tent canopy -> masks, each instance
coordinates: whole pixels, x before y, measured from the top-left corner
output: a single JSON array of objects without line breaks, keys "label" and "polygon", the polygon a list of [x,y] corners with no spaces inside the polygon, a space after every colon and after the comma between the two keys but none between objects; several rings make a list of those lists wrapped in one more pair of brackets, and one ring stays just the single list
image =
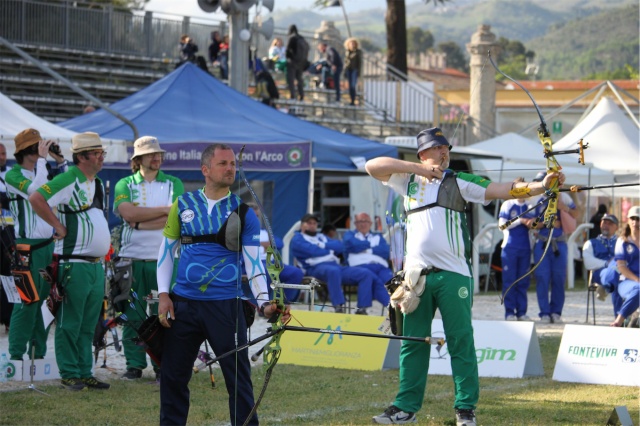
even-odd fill
[{"label": "tent canopy", "polygon": [[[290,147],[301,144],[309,144],[309,157],[298,164],[298,170],[308,164],[310,168],[321,170],[352,171],[358,170],[352,161],[352,157],[364,157],[368,159],[380,156],[397,156],[396,148],[332,130],[297,118],[262,104],[230,88],[192,64],[188,63],[144,89],[112,105],[113,109],[134,122],[140,135],[152,135],[158,137],[163,148],[170,152],[175,149],[182,150],[200,142],[205,146],[212,143],[247,144],[249,153],[257,149],[248,145],[264,146],[283,144]],[[105,111],[97,111],[60,123],[64,127],[78,131],[94,131],[105,137],[112,138],[133,139],[131,128]],[[199,169],[199,164],[189,164],[185,162],[173,162],[169,154],[164,168],[175,169]],[[249,159],[246,170],[274,170],[267,164],[257,165]],[[177,149],[172,143],[179,144]]]},{"label": "tent canopy", "polygon": [[[158,138],[163,149],[167,151],[162,168],[185,181],[201,182],[200,157],[203,150],[212,143],[229,144],[237,154],[246,145],[242,160],[248,179],[256,181],[267,215],[273,218],[274,231],[281,236],[308,210],[313,198],[313,170],[359,173],[356,163],[361,165],[365,160],[381,156],[398,157],[396,148],[332,130],[297,118],[267,106],[234,90],[192,64],[187,63],[148,87],[112,105],[111,108],[134,122],[140,135],[152,135]],[[128,126],[102,109],[61,123],[64,127],[77,131],[95,131],[103,137],[133,139],[133,133]],[[124,166],[103,170],[103,176],[112,180],[120,178],[129,172],[116,169]]]},{"label": "tent canopy", "polygon": [[[15,146],[14,139],[17,134],[28,128],[33,128],[38,130],[44,139],[51,139],[57,142],[60,146],[65,157],[71,158],[71,154],[70,149],[71,139],[77,132],[62,127],[49,122],[32,113],[0,92],[0,115],[2,119],[0,122],[0,141],[6,146],[8,155],[12,157],[15,151]],[[103,140],[103,143],[109,152],[109,161],[117,161],[127,162],[126,144],[122,141]]]},{"label": "tent canopy", "polygon": [[565,136],[554,144],[554,150],[572,149],[581,138],[590,146],[585,152],[585,160],[600,168],[612,171],[616,176],[625,175],[633,175],[637,181],[640,165],[640,130],[620,109],[611,98],[602,97],[596,107],[585,117]]},{"label": "tent canopy", "polygon": [[[487,176],[493,181],[511,181],[521,176],[530,181],[540,171],[544,170],[546,164],[542,154],[542,147],[540,142],[529,139],[515,133],[508,133],[488,140],[470,145],[469,148],[503,154],[504,162],[499,160],[479,159],[471,159],[474,173]],[[567,179],[567,184],[595,185],[613,183],[614,175],[610,172],[599,169],[589,164],[582,166],[577,164],[577,156],[568,155],[557,158]]]}]

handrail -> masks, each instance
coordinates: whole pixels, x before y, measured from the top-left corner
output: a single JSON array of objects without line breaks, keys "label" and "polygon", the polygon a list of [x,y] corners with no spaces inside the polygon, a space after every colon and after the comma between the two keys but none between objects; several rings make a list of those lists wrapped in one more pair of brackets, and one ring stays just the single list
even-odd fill
[{"label": "handrail", "polygon": [[0,43],[2,44],[26,60],[32,63],[43,71],[47,73],[57,80],[61,82],[84,98],[92,102],[122,121],[132,129],[134,136],[133,140],[138,139],[139,135],[137,128],[134,123],[129,120],[116,111],[112,109],[100,100],[84,90],[77,85],[51,69],[51,68],[22,50],[4,38],[0,36]]},{"label": "handrail", "polygon": [[[435,91],[431,92],[420,85],[424,80],[413,78],[387,63],[375,57],[368,55],[364,55],[364,61],[367,71],[363,72],[362,79],[371,79],[376,76],[386,81],[414,83],[407,86],[410,93],[417,94],[423,99],[428,99],[435,108],[433,125],[441,127],[444,124],[442,120],[442,112],[445,108],[449,113],[454,112],[456,117],[451,116],[452,123],[457,127],[458,123],[471,123],[478,128],[488,137],[493,137],[498,134],[495,128],[490,127],[471,116],[460,107],[450,103],[444,98],[438,95]],[[384,106],[376,104],[369,96],[365,100],[365,106],[379,109],[388,110]],[[400,117],[391,117],[391,121],[398,121]]]}]

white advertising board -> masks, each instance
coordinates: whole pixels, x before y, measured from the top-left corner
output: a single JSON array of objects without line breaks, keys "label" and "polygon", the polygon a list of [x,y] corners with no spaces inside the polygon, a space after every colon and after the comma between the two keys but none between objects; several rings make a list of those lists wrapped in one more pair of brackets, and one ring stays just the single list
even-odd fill
[{"label": "white advertising board", "polygon": [[[473,321],[475,344],[479,376],[486,377],[521,378],[527,376],[540,376],[544,374],[539,344],[534,322],[481,321]],[[451,358],[449,354],[446,342],[442,347],[432,345],[429,369],[429,374],[444,375],[451,375]],[[384,364],[384,368],[398,368],[398,356],[400,344],[396,341],[392,341]],[[441,319],[434,319],[432,325],[432,337],[445,337],[444,330]]]},{"label": "white advertising board", "polygon": [[553,380],[569,382],[633,386],[640,386],[640,329],[634,328],[623,328],[601,327],[585,325],[566,325],[563,334],[553,375]]}]

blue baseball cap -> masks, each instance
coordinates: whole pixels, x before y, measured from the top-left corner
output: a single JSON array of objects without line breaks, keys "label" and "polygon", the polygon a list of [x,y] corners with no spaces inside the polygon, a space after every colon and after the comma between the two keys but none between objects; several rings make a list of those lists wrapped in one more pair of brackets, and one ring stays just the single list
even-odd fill
[{"label": "blue baseball cap", "polygon": [[612,222],[616,225],[620,224],[619,223],[618,218],[614,215],[609,214],[605,214],[601,219],[602,221],[607,220]]},{"label": "blue baseball cap", "polygon": [[437,146],[448,146],[450,151],[452,147],[447,140],[443,134],[442,129],[435,127],[421,131],[417,136],[417,151],[418,155],[421,151]]}]

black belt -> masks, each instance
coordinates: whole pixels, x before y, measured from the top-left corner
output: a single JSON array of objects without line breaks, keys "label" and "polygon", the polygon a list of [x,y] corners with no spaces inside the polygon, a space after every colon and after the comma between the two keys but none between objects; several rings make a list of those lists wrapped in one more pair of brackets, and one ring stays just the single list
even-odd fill
[{"label": "black belt", "polygon": [[57,255],[58,260],[80,260],[85,261],[91,263],[97,263],[101,261],[103,259],[100,257],[94,257],[79,255]]},{"label": "black belt", "polygon": [[184,236],[182,236],[180,240],[182,245],[183,244],[210,243],[214,243],[218,242],[217,239],[217,234],[205,234],[207,235]]},{"label": "black belt", "polygon": [[127,261],[144,262],[157,262],[157,259],[146,259],[128,258],[120,258],[118,259]]},{"label": "black belt", "polygon": [[425,276],[429,274],[430,273],[437,273],[442,271],[442,269],[434,267],[426,267],[428,268],[423,268],[420,275],[423,276]]}]

